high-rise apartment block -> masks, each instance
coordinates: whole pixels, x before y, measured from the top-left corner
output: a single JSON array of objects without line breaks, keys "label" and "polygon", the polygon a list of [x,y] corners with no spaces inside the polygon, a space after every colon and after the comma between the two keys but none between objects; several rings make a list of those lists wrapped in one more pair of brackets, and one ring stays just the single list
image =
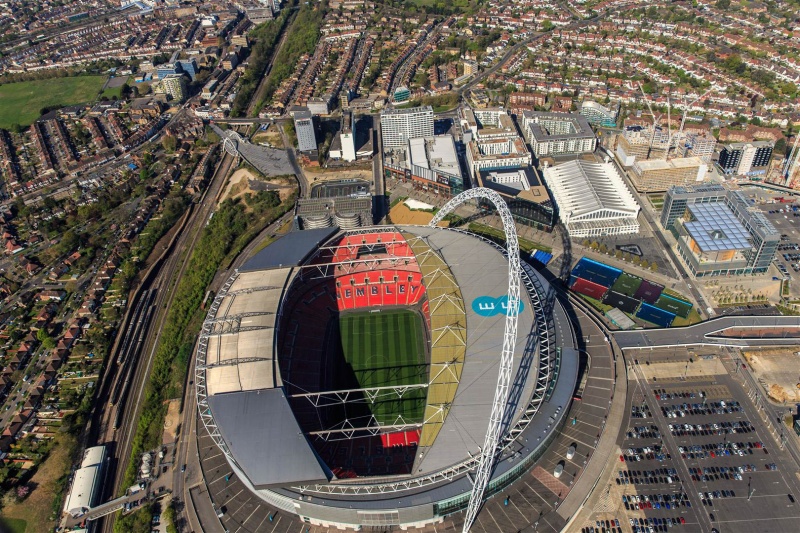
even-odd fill
[{"label": "high-rise apartment block", "polygon": [[723,174],[730,175],[754,175],[766,173],[773,152],[774,144],[770,141],[755,141],[748,143],[736,143],[725,146],[721,151],[719,156],[718,165]]},{"label": "high-rise apartment block", "polygon": [[306,109],[294,112],[294,122],[298,145],[299,152],[308,152],[317,150],[317,145],[314,128],[312,113]]},{"label": "high-rise apartment block", "polygon": [[433,129],[434,117],[431,105],[405,109],[391,109],[381,112],[381,128],[382,142],[384,149],[391,148],[405,148],[409,140],[415,138],[433,136],[434,128]]}]

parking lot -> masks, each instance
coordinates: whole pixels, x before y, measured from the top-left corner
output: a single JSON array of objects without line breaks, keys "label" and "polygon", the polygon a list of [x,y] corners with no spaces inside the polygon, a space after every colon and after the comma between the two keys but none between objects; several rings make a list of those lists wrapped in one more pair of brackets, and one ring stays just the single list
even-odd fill
[{"label": "parking lot", "polygon": [[781,234],[781,242],[775,258],[775,262],[782,274],[786,277],[791,277],[800,272],[800,206],[792,204],[776,204],[763,204],[759,207],[766,217]]},{"label": "parking lot", "polygon": [[691,350],[671,348],[650,352],[628,354],[628,392],[626,419],[621,429],[610,485],[596,487],[604,496],[594,507],[591,519],[580,524],[581,533],[676,532],[794,532],[799,530],[800,504],[794,500],[800,493],[795,464],[787,453],[781,450],[741,384],[741,376],[724,356],[720,358],[714,349]]},{"label": "parking lot", "polygon": [[[799,490],[793,462],[779,447],[764,426],[761,418],[738,382],[726,373],[704,376],[656,376],[658,364],[650,365],[634,365],[634,372],[653,417],[646,420],[648,426],[656,426],[661,434],[661,440],[650,439],[651,451],[633,464],[625,462],[629,469],[673,468],[679,479],[677,492],[687,494],[691,506],[684,516],[684,506],[679,507],[680,514],[694,530],[710,531],[712,527],[721,532],[784,531],[797,531],[800,507],[794,500]],[[621,448],[641,448],[646,439],[627,439]],[[655,486],[663,492],[667,486],[672,493],[677,483],[662,483],[659,475]],[[648,505],[644,514],[650,518],[651,511]],[[654,491],[650,482],[646,492]],[[637,426],[641,419],[633,419]]]}]

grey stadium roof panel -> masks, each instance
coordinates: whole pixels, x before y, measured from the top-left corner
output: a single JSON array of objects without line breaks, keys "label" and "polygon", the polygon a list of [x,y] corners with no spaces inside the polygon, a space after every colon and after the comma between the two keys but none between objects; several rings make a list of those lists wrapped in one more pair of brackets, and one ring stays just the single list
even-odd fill
[{"label": "grey stadium roof panel", "polygon": [[220,430],[226,437],[228,448],[239,466],[243,468],[255,488],[264,488],[295,483],[329,481],[331,476],[303,435],[282,389],[270,389],[213,395],[207,398]]},{"label": "grey stadium roof panel", "polygon": [[300,265],[314,250],[338,231],[337,227],[314,229],[299,231],[293,231],[275,241],[247,261],[238,271],[242,272],[254,271],[296,266]]}]

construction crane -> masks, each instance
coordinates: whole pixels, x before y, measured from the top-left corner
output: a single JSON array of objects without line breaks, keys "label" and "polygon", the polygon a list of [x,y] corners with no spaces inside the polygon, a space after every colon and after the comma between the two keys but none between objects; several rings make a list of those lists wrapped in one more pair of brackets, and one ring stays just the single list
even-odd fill
[{"label": "construction crane", "polygon": [[646,94],[643,89],[641,82],[637,81],[639,88],[643,95],[643,98],[653,118],[653,123],[650,141],[649,142],[646,159],[649,160],[651,155],[652,147],[655,137],[656,125],[657,119],[653,111]]},{"label": "construction crane", "polygon": [[787,185],[790,178],[797,170],[798,164],[800,164],[800,149],[798,146],[798,141],[800,141],[800,134],[796,134],[791,152],[785,161],[782,173]]},{"label": "construction crane", "polygon": [[[685,124],[687,112],[690,107],[702,99],[710,93],[713,89],[708,89],[705,93],[694,100],[692,102],[686,103],[686,98],[683,99],[683,113],[679,129],[675,136],[676,139],[681,139]],[[670,133],[668,138],[667,151],[667,159],[672,148],[673,135]],[[670,103],[668,98],[668,113],[670,108]],[[671,121],[668,126],[669,128],[671,125]]]}]

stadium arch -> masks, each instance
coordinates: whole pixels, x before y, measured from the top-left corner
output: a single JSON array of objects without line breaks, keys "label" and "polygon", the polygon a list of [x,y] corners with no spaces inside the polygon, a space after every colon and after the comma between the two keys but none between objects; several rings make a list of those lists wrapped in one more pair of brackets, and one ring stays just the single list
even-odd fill
[{"label": "stadium arch", "polygon": [[429,226],[435,226],[457,207],[472,199],[484,199],[492,202],[501,218],[507,243],[508,261],[508,303],[498,379],[489,423],[476,474],[463,528],[464,533],[469,531],[483,503],[483,494],[490,480],[495,458],[499,451],[500,438],[506,410],[513,367],[514,348],[517,338],[518,313],[520,298],[520,281],[521,271],[518,241],[515,224],[511,213],[502,197],[496,192],[487,188],[474,188],[463,192],[449,200],[430,222]]}]

